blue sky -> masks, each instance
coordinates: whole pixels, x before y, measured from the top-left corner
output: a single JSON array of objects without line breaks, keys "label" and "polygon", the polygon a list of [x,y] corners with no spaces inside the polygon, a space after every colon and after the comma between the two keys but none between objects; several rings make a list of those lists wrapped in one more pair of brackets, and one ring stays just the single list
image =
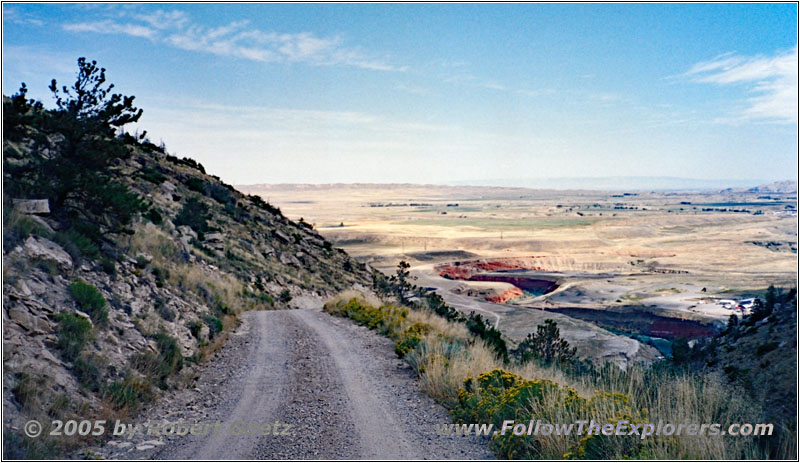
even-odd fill
[{"label": "blue sky", "polygon": [[3,93],[13,94],[24,80],[33,96],[50,103],[47,86],[51,78],[71,83],[79,55],[99,61],[120,92],[134,95],[145,113],[139,125],[155,143],[163,141],[171,152],[196,159],[229,183],[279,183],[382,182],[444,183],[468,180],[562,177],[659,176],[712,179],[797,179],[797,13],[795,4],[402,4],[398,5],[294,4],[3,4]]}]

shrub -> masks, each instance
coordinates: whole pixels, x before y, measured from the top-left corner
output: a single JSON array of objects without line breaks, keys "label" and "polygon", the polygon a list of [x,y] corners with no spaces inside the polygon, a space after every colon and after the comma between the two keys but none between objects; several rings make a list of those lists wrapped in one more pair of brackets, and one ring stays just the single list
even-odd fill
[{"label": "shrub", "polygon": [[466,321],[467,329],[474,335],[484,340],[487,344],[493,348],[498,355],[502,358],[505,363],[509,358],[507,345],[500,331],[485,322],[482,316],[472,312]]},{"label": "shrub", "polygon": [[175,311],[174,311],[164,304],[159,307],[159,313],[163,319],[169,322],[175,321],[177,315]]},{"label": "shrub", "polygon": [[196,177],[191,177],[184,182],[187,187],[192,191],[198,192],[205,195],[205,188],[206,182]]},{"label": "shrub", "polygon": [[416,322],[404,330],[399,336],[395,344],[395,352],[401,358],[414,349],[419,345],[424,335],[431,331],[431,327],[428,325],[420,322]]},{"label": "shrub", "polygon": [[247,198],[257,207],[263,210],[265,210],[279,216],[282,215],[280,208],[274,206],[269,203],[264,201],[260,196],[256,195],[248,195]]},{"label": "shrub", "polygon": [[738,379],[742,378],[746,378],[747,372],[748,374],[749,369],[741,369],[732,365],[728,365],[723,368],[723,372],[727,375],[728,380],[732,382]]},{"label": "shrub", "polygon": [[204,233],[209,230],[207,222],[208,216],[208,206],[196,198],[189,198],[184,205],[176,217],[175,222],[176,226],[186,225],[193,229],[196,233]]},{"label": "shrub", "polygon": [[[631,409],[629,397],[622,394],[598,391],[589,399],[581,397],[576,390],[545,379],[529,380],[500,369],[480,374],[477,378],[467,378],[458,396],[458,403],[452,411],[455,422],[465,423],[493,423],[496,430],[502,430],[503,420],[513,420],[517,423],[528,424],[532,418],[545,423],[568,425],[578,419],[615,424],[622,419],[636,424],[647,422],[645,413]],[[641,440],[634,437],[594,435],[580,436],[575,432],[559,436],[571,450],[562,455],[550,453],[553,449],[543,444],[541,436],[515,435],[508,429],[505,434],[492,435],[490,445],[500,458],[511,459],[544,459],[567,458],[610,459],[638,457],[641,447]]]},{"label": "shrub", "polygon": [[171,374],[181,369],[183,365],[183,359],[179,345],[176,339],[164,333],[159,333],[151,337],[156,341],[158,352],[157,356],[151,352],[135,355],[132,361],[134,368],[156,381],[161,389],[166,389],[167,385],[166,381]]},{"label": "shrub", "polygon": [[116,275],[116,264],[114,260],[107,257],[103,257],[100,261],[101,267],[104,272],[113,277],[117,276]]},{"label": "shrub", "polygon": [[203,317],[203,320],[209,328],[209,339],[213,339],[218,333],[222,332],[223,328],[223,324],[220,319],[212,315],[208,314]]},{"label": "shrub", "polygon": [[[623,370],[614,364],[592,367],[581,361],[545,366],[537,362],[520,363],[502,361],[487,343],[470,335],[463,323],[446,321],[426,310],[413,310],[385,305],[375,308],[381,301],[366,303],[363,295],[354,297],[347,291],[324,305],[325,311],[337,316],[344,316],[383,332],[396,341],[409,326],[420,321],[432,328],[404,358],[417,371],[421,388],[466,423],[492,423],[500,430],[504,419],[527,424],[532,419],[547,423],[574,423],[579,420],[593,420],[597,423],[614,423],[620,420],[628,420],[638,424],[660,420],[672,423],[754,422],[763,414],[760,406],[738,387],[722,383],[715,377],[673,367],[669,361],[658,362],[649,368],[634,364]],[[578,436],[574,429],[570,436],[559,435],[515,436],[511,433],[491,439],[490,446],[502,458],[564,459],[569,458],[614,459],[735,459],[745,455],[765,457],[766,453],[752,441],[710,438],[706,436],[651,436],[643,440],[636,436]],[[730,366],[727,371],[739,375],[747,373]],[[482,375],[487,375],[484,386],[480,388]],[[472,389],[466,388],[467,379],[471,379]]]},{"label": "shrub", "polygon": [[170,155],[166,156],[167,161],[177,164],[181,165],[185,165],[189,167],[193,168],[199,171],[205,175],[205,170],[203,165],[190,158],[186,157],[179,159],[178,157]]},{"label": "shrub", "polygon": [[156,280],[156,286],[160,288],[164,286],[166,280],[170,279],[170,273],[168,269],[164,268],[157,267],[153,266],[152,273]]},{"label": "shrub", "polygon": [[756,350],[756,355],[761,356],[776,349],[778,347],[778,343],[776,342],[767,342],[767,343],[759,345]]},{"label": "shrub", "polygon": [[70,255],[75,262],[79,262],[85,259],[93,260],[99,257],[100,253],[99,248],[92,239],[82,232],[75,229],[69,229],[65,231],[57,233],[54,238],[54,241],[61,245]]},{"label": "shrub", "polygon": [[125,380],[112,383],[105,388],[103,392],[103,397],[111,403],[114,409],[129,412],[135,412],[143,404],[148,402],[154,398],[154,394],[150,386],[147,382],[133,378],[129,376]]},{"label": "shrub", "polygon": [[35,400],[42,394],[41,385],[37,378],[33,377],[27,373],[23,372],[15,372],[16,382],[11,391],[15,398],[23,408],[33,404]]},{"label": "shrub", "polygon": [[81,356],[75,360],[73,367],[73,372],[78,380],[79,384],[90,391],[97,392],[100,390],[102,375],[99,365],[94,357]]},{"label": "shrub", "polygon": [[289,290],[290,289],[283,289],[280,294],[279,297],[280,302],[284,303],[288,303],[292,300],[292,296]]},{"label": "shrub", "polygon": [[231,191],[223,185],[216,183],[207,183],[206,188],[207,194],[213,199],[221,204],[226,205],[232,205],[236,201],[234,196]]},{"label": "shrub", "polygon": [[139,176],[145,180],[155,184],[160,184],[168,178],[158,170],[153,168],[147,167],[143,167],[139,173]]},{"label": "shrub", "polygon": [[140,255],[136,257],[135,261],[135,265],[137,269],[145,269],[149,263],[149,262],[148,258],[142,255]]},{"label": "shrub", "polygon": [[91,323],[83,317],[69,313],[63,312],[56,315],[56,319],[58,323],[58,338],[57,345],[65,359],[69,361],[75,360],[78,356],[91,336]]},{"label": "shrub", "polygon": [[401,327],[406,321],[408,314],[408,309],[389,305],[385,305],[377,308],[369,304],[358,298],[354,297],[349,300],[326,304],[325,309],[329,313],[349,318],[353,320],[357,323],[378,331],[384,335],[389,335],[391,339],[396,339]]},{"label": "shrub", "polygon": [[202,329],[202,325],[200,323],[195,321],[191,321],[186,325],[193,337],[194,337],[199,340],[200,338],[200,334]]},{"label": "shrub", "polygon": [[5,249],[11,249],[22,242],[28,237],[32,235],[39,236],[46,238],[52,238],[52,233],[39,223],[26,215],[13,210],[13,205],[9,202],[4,205],[3,214],[4,223],[3,238],[3,245]]},{"label": "shrub", "polygon": [[93,322],[99,324],[105,323],[108,319],[108,311],[106,307],[106,301],[96,287],[79,280],[77,280],[69,285],[67,289],[70,295],[77,303],[81,310],[89,314]]},{"label": "shrub", "polygon": [[218,293],[215,293],[213,299],[214,305],[213,310],[216,315],[220,316],[227,315],[231,315],[235,314],[234,309],[229,306]]},{"label": "shrub", "polygon": [[156,225],[160,225],[163,224],[163,217],[160,212],[156,209],[155,208],[151,208],[146,214],[146,218]]}]

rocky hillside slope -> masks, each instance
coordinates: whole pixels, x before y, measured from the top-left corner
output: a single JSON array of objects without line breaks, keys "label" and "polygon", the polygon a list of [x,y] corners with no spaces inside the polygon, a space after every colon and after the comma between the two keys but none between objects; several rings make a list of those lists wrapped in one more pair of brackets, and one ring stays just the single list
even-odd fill
[{"label": "rocky hillside slope", "polygon": [[[318,303],[343,289],[371,283],[370,271],[319,235],[309,224],[287,220],[280,211],[256,196],[246,196],[204,171],[203,166],[188,158],[179,159],[142,138],[116,134],[109,136],[108,124],[98,133],[85,128],[96,121],[68,109],[46,111],[34,101],[25,101],[23,91],[12,99],[4,98],[3,293],[3,423],[6,434],[4,457],[53,456],[76,441],[33,441],[24,437],[21,426],[34,417],[44,423],[61,416],[104,417],[134,413],[159,393],[191,378],[199,363],[223,343],[226,331],[237,324],[237,314],[244,310],[302,307]],[[94,155],[93,148],[99,153],[114,152],[106,160],[64,177],[64,170]],[[69,150],[79,153],[73,162]]]}]

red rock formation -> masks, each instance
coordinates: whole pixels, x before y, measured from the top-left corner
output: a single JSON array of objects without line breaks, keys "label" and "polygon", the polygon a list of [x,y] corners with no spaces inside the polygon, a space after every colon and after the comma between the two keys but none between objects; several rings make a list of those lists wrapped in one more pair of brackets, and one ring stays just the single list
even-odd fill
[{"label": "red rock formation", "polygon": [[490,302],[499,303],[505,303],[512,300],[523,296],[524,292],[520,289],[515,287],[506,290],[502,293],[492,297],[487,297],[486,300]]},{"label": "red rock formation", "polygon": [[436,269],[442,277],[451,279],[468,280],[477,273],[484,272],[491,272],[517,270],[535,270],[542,271],[546,270],[540,267],[525,265],[524,261],[531,258],[498,258],[500,259],[486,260],[458,261],[450,264],[442,264],[436,267]]},{"label": "red rock formation", "polygon": [[535,294],[546,294],[558,288],[558,284],[556,282],[540,278],[529,278],[510,275],[474,275],[469,278],[470,281],[502,282],[511,284],[517,287]]}]

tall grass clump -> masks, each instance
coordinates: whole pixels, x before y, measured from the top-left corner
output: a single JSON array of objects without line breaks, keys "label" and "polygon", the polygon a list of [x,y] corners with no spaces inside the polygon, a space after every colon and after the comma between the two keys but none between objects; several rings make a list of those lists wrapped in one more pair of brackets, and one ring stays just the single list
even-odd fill
[{"label": "tall grass clump", "polygon": [[67,287],[67,291],[76,302],[81,310],[88,313],[94,323],[102,324],[108,321],[108,313],[107,304],[105,299],[96,287],[81,280],[76,280]]},{"label": "tall grass clump", "polygon": [[91,323],[83,317],[69,313],[63,312],[55,315],[55,319],[58,323],[57,330],[57,346],[61,351],[64,358],[68,361],[72,361],[76,360],[88,341],[91,339]]}]

